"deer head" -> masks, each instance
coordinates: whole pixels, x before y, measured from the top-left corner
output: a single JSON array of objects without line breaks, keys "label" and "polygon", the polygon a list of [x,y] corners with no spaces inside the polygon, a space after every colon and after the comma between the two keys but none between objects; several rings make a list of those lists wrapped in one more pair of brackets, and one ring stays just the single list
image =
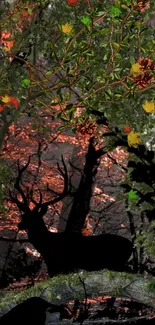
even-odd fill
[{"label": "deer head", "polygon": [[[21,186],[22,178],[22,176],[24,172],[28,167],[29,166],[31,157],[29,156],[28,163],[27,161],[26,165],[21,168],[18,160],[18,175],[15,183],[14,186],[17,191],[18,194],[13,196],[10,190],[10,195],[12,202],[16,203],[20,211],[20,212],[24,212],[21,215],[21,220],[19,224],[18,225],[19,230],[26,230],[28,234],[28,235],[35,230],[36,231],[42,227],[42,235],[44,231],[48,232],[43,220],[43,216],[47,213],[49,204],[50,205],[52,205],[63,199],[70,191],[70,183],[68,179],[68,175],[66,166],[63,157],[61,157],[63,165],[64,170],[57,164],[59,172],[64,179],[64,187],[62,192],[60,193],[54,191],[49,188],[48,183],[47,186],[47,190],[51,192],[55,197],[48,201],[43,203],[42,200],[42,194],[40,190],[41,189],[38,189],[39,193],[39,200],[38,202],[34,199],[33,190],[26,187],[26,194]],[[33,203],[34,207],[33,209],[30,209],[29,204],[30,202]],[[18,198],[19,193],[22,199],[22,201],[21,202]]]}]

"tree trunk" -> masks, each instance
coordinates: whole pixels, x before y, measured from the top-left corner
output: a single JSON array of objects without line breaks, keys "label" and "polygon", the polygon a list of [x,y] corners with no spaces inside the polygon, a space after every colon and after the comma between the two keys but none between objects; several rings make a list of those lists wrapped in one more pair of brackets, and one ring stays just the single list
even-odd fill
[{"label": "tree trunk", "polygon": [[68,233],[75,232],[81,233],[81,231],[84,226],[86,217],[89,211],[90,207],[90,202],[92,195],[94,182],[95,178],[99,165],[99,159],[102,155],[106,153],[106,152],[101,149],[97,150],[95,150],[94,143],[94,137],[90,138],[90,142],[86,156],[86,161],[83,172],[80,182],[79,186],[75,195],[73,204],[68,219],[65,231],[66,232]]},{"label": "tree trunk", "polygon": [[[79,185],[81,177],[82,168],[80,167],[84,164],[83,163],[85,157],[80,157],[80,159],[78,158],[78,154],[80,151],[80,147],[78,146],[74,146],[70,162],[71,163],[69,169],[68,168],[69,173],[73,175],[72,178],[72,186],[75,192],[77,189]],[[72,195],[67,195],[62,201],[63,204],[59,221],[59,232],[64,232],[67,224],[68,217],[70,213],[73,203],[73,201],[74,199]],[[81,173],[80,171],[81,168]]]}]

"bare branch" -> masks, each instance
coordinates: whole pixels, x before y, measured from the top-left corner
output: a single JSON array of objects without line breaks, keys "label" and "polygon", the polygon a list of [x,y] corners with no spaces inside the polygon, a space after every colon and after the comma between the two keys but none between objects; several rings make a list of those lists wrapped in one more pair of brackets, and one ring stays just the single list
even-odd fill
[{"label": "bare branch", "polygon": [[[57,163],[58,169],[60,173],[64,179],[64,185],[63,192],[61,193],[59,193],[48,187],[48,183],[47,186],[47,190],[51,192],[53,194],[57,196],[57,197],[49,201],[42,204],[42,207],[48,207],[48,205],[53,205],[58,202],[62,200],[63,198],[69,194],[70,190],[68,175],[68,173],[67,168],[63,157],[61,154],[62,165],[63,163],[63,169],[60,167],[59,163]],[[64,172],[63,170],[64,168]]]},{"label": "bare branch", "polygon": [[23,191],[20,186],[20,182],[22,175],[27,168],[30,163],[31,156],[29,156],[28,163],[27,161],[26,165],[21,168],[20,169],[19,160],[18,161],[18,177],[17,177],[15,185],[14,184],[15,189],[17,189],[21,196],[23,200],[23,202],[21,202],[17,199],[17,195],[16,198],[14,200],[15,204],[16,203],[20,210],[24,211],[25,212],[29,211],[29,207],[27,201],[27,199]]},{"label": "bare branch", "polygon": [[108,158],[110,158],[112,160],[113,164],[117,165],[118,166],[123,170],[126,172],[127,172],[127,168],[126,168],[122,165],[117,162],[115,158],[114,158],[110,155],[107,153]]}]

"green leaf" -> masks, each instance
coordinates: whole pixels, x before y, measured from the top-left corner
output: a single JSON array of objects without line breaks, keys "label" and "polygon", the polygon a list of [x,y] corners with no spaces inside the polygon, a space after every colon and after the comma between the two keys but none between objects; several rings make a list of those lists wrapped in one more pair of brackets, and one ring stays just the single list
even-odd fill
[{"label": "green leaf", "polygon": [[122,11],[118,8],[114,6],[113,5],[110,9],[110,15],[113,17],[119,17],[121,15]]},{"label": "green leaf", "polygon": [[108,54],[105,54],[103,58],[104,61],[106,61],[108,57]]},{"label": "green leaf", "polygon": [[65,111],[70,110],[73,106],[73,104],[71,103],[69,104],[68,104],[64,110]]},{"label": "green leaf", "polygon": [[77,110],[75,109],[71,110],[69,113],[69,117],[70,121],[73,119],[75,111]]},{"label": "green leaf", "polygon": [[115,49],[118,49],[120,46],[118,43],[114,42],[112,44]]},{"label": "green leaf", "polygon": [[65,117],[62,116],[60,117],[62,121],[67,122],[69,122],[69,119]]},{"label": "green leaf", "polygon": [[61,83],[68,84],[68,83],[67,79],[61,79]]},{"label": "green leaf", "polygon": [[62,125],[58,127],[58,131],[60,131],[64,129],[65,127],[66,129],[66,125]]},{"label": "green leaf", "polygon": [[146,53],[146,49],[141,47],[141,50],[144,52],[142,53]]},{"label": "green leaf", "polygon": [[35,124],[32,124],[31,126],[33,130],[35,130],[39,127]]},{"label": "green leaf", "polygon": [[125,5],[121,5],[121,6],[123,9],[127,9],[129,8]]},{"label": "green leaf", "polygon": [[121,96],[122,98],[122,95],[118,93],[116,93],[115,96],[116,97],[120,98]]},{"label": "green leaf", "polygon": [[62,103],[63,100],[63,97],[61,91],[62,91],[61,86],[57,91],[57,95],[58,95]]},{"label": "green leaf", "polygon": [[73,133],[76,133],[76,127],[72,127],[71,129]]},{"label": "green leaf", "polygon": [[47,71],[46,74],[48,76],[52,75],[54,73],[51,71]]},{"label": "green leaf", "polygon": [[131,0],[126,0],[127,5],[130,5],[131,4]]},{"label": "green leaf", "polygon": [[135,64],[135,60],[133,56],[130,56],[130,61],[131,65]]},{"label": "green leaf", "polygon": [[56,117],[56,118],[60,118],[62,114],[62,112],[59,112]]},{"label": "green leaf", "polygon": [[18,18],[12,17],[11,20],[16,23],[19,21]]},{"label": "green leaf", "polygon": [[130,190],[130,192],[128,192],[128,196],[129,200],[136,200],[140,197],[137,195],[137,192],[133,190]]},{"label": "green leaf", "polygon": [[55,106],[59,104],[59,102],[54,102],[50,103],[50,106]]},{"label": "green leaf", "polygon": [[120,1],[119,0],[115,0],[115,6],[118,8],[120,8]]},{"label": "green leaf", "polygon": [[30,83],[30,80],[28,79],[24,79],[20,81],[22,82],[21,83],[22,87],[26,88],[29,87]]},{"label": "green leaf", "polygon": [[89,16],[84,16],[81,18],[81,22],[85,25],[90,25],[91,24],[91,20]]},{"label": "green leaf", "polygon": [[32,14],[32,9],[30,8],[28,8],[28,14],[32,15],[30,14]]}]

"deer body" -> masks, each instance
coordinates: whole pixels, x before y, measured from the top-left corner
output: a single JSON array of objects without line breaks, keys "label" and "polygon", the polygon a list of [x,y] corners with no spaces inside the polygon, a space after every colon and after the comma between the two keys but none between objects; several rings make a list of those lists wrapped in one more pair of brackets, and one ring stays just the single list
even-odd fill
[{"label": "deer body", "polygon": [[42,256],[47,265],[50,277],[60,273],[68,273],[73,271],[76,269],[82,269],[91,271],[103,269],[105,268],[118,271],[124,271],[126,262],[127,262],[133,250],[132,243],[127,239],[117,235],[107,234],[96,236],[85,236],[74,233],[70,234],[66,233],[53,233],[48,230],[42,218],[39,218],[39,215],[34,215],[32,211],[32,215],[23,215],[23,220],[19,224],[19,229],[25,229],[27,232],[29,240]]},{"label": "deer body", "polygon": [[42,325],[45,323],[46,317],[46,309],[49,308],[55,305],[53,305],[39,297],[32,297],[19,304],[13,308],[7,313],[3,315],[0,319],[0,324],[3,325],[13,324],[18,325],[32,325],[36,324],[38,325]]}]

